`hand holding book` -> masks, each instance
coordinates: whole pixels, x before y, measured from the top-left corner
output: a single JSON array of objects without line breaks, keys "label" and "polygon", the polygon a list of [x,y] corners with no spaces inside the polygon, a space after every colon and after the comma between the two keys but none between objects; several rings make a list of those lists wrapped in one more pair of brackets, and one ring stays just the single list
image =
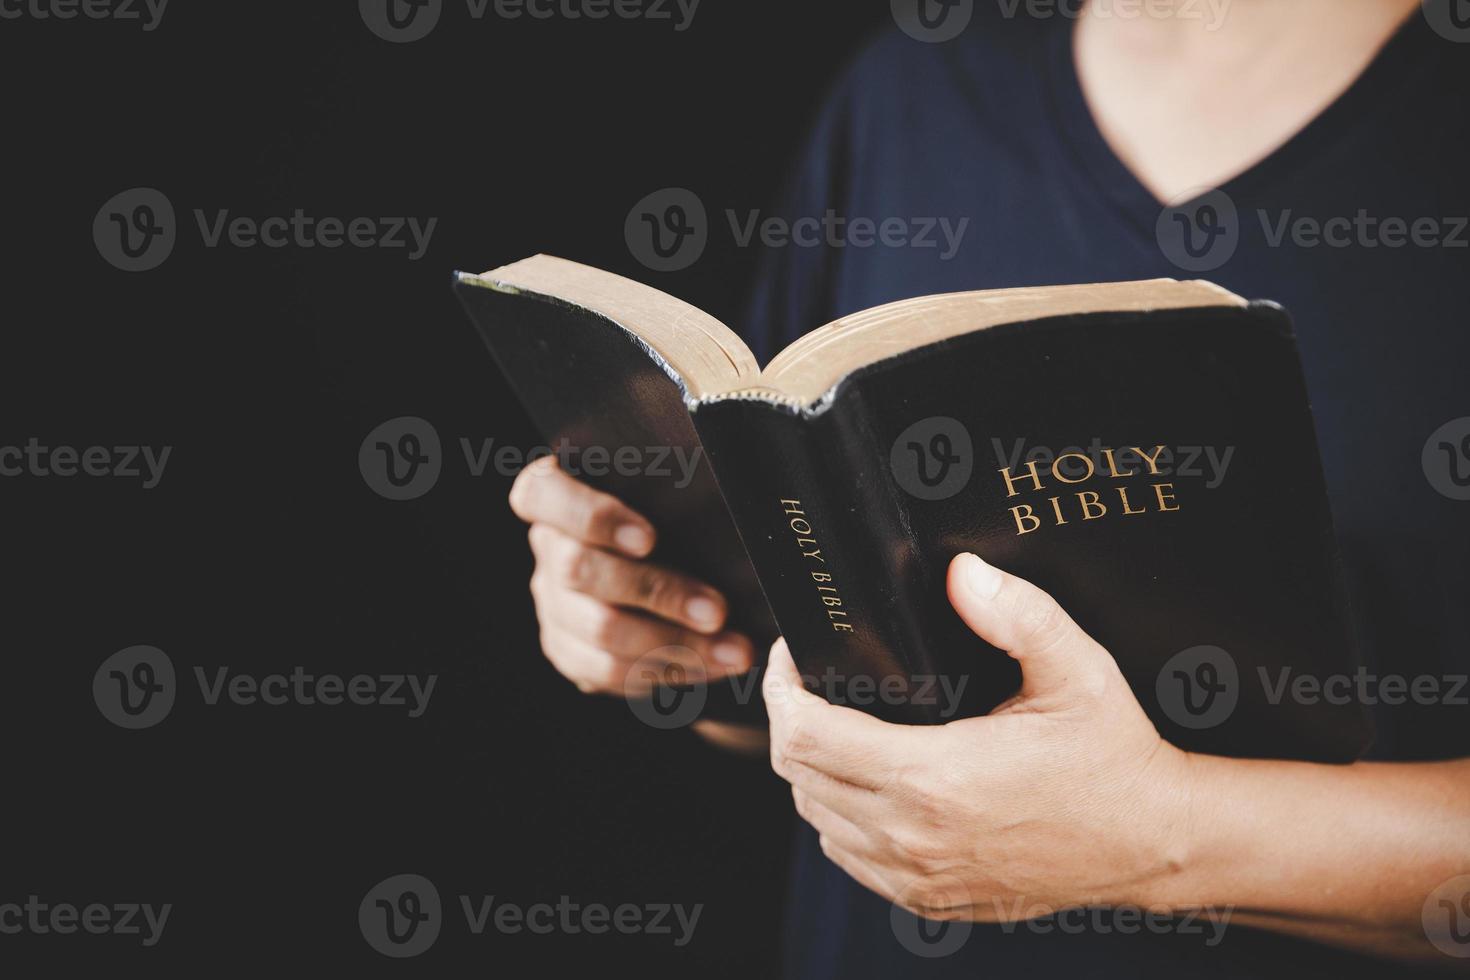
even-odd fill
[{"label": "hand holding book", "polygon": [[808,693],[783,639],[773,647],[763,686],[770,722],[772,767],[791,785],[797,811],[820,833],[823,852],[861,883],[885,898],[928,918],[1010,922],[1081,905],[1145,907],[1184,860],[1189,771],[1186,753],[1164,741],[1144,712],[1109,652],[1084,632],[1046,592],[967,553],[948,565],[947,597],[969,630],[1020,663],[1023,680],[1019,693],[989,715],[936,726],[894,725]]},{"label": "hand holding book", "polygon": [[593,489],[557,468],[555,457],[545,457],[523,470],[511,490],[511,509],[530,526],[529,539],[537,564],[530,584],[540,624],[543,652],[558,671],[584,692],[638,697],[650,694],[656,678],[679,672],[691,683],[704,683],[751,669],[754,649],[749,637],[722,629],[729,610],[722,594],[689,576],[648,560],[658,535],[650,522],[613,496]]}]

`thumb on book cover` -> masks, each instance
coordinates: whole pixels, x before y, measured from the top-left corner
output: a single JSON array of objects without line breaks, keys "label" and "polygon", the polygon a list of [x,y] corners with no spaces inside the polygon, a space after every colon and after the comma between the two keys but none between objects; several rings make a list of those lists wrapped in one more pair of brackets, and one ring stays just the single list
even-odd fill
[{"label": "thumb on book cover", "polygon": [[954,557],[948,571],[947,590],[951,603],[962,619],[976,634],[1020,663],[1023,678],[1020,696],[1026,698],[1063,694],[1081,684],[1090,689],[1104,677],[1111,656],[1079,627],[1047,592],[1016,576],[1006,573],[969,552]]}]

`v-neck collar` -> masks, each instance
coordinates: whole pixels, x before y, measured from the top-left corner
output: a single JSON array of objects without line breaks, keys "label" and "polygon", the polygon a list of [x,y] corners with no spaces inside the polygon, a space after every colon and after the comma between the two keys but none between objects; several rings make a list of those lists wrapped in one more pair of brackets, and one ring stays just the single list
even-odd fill
[{"label": "v-neck collar", "polygon": [[[1098,193],[1113,204],[1142,233],[1152,235],[1157,215],[1167,204],[1159,200],[1117,154],[1102,133],[1087,102],[1077,70],[1074,53],[1075,20],[1067,19],[1050,32],[1045,62],[1046,97],[1057,119],[1057,138]],[[1365,113],[1390,98],[1398,83],[1421,58],[1425,36],[1430,33],[1421,16],[1412,12],[1347,89],[1267,156],[1213,188],[1201,188],[1201,196],[1217,188],[1235,198],[1301,165],[1343,133],[1362,126]],[[1188,202],[1176,202],[1175,206],[1187,206]]]}]

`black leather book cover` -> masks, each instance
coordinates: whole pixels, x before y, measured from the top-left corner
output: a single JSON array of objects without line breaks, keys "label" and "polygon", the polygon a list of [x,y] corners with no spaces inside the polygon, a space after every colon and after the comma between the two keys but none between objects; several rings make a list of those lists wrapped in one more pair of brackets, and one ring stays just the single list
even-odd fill
[{"label": "black leather book cover", "polygon": [[[778,633],[736,529],[722,499],[684,403],[682,388],[670,377],[658,355],[629,332],[586,309],[532,293],[508,293],[456,281],[454,288],[505,376],[551,449],[558,449],[579,479],[624,501],[654,522],[660,536],[651,559],[685,571],[718,588],[730,601],[729,627],[750,635],[761,655]],[[760,721],[764,713],[758,685],[711,684],[702,715],[716,719]],[[636,450],[636,465],[617,466],[616,453],[625,446]]]},{"label": "black leather book cover", "polygon": [[[1292,680],[1351,673],[1356,665],[1338,588],[1333,535],[1309,407],[1287,315],[1272,305],[1061,317],[992,327],[885,359],[849,375],[812,407],[754,392],[691,401],[669,365],[631,332],[592,311],[535,293],[498,291],[460,282],[457,290],[508,379],[547,438],[582,446],[666,446],[701,455],[693,482],[612,474],[582,477],[630,502],[661,529],[658,559],[695,573],[733,596],[732,624],[766,644],[779,624],[804,674],[829,698],[901,723],[934,723],[987,710],[1013,693],[1020,678],[1012,661],[971,634],[946,601],[943,574],[953,555],[970,550],[1046,589],[1115,656],[1144,708],[1169,740],[1188,749],[1243,756],[1344,760],[1359,756],[1370,736],[1364,709],[1329,698],[1293,699]],[[724,683],[711,686],[710,717],[739,717]]]},{"label": "black leather book cover", "polygon": [[[1014,692],[1020,678],[1011,660],[973,636],[950,607],[943,587],[947,563],[968,550],[1044,588],[1117,659],[1141,703],[1168,740],[1191,749],[1244,756],[1350,759],[1361,753],[1370,735],[1362,706],[1323,699],[1298,704],[1281,681],[1351,673],[1355,663],[1337,583],[1334,539],[1312,421],[1287,316],[1273,304],[1063,317],[993,327],[909,352],[856,371],[810,410],[755,398],[728,397],[696,406],[694,419],[780,624],[804,673],[827,673],[838,689],[860,678],[870,711],[900,720],[935,721],[990,708]],[[872,703],[870,676],[906,678],[915,697],[910,704]]]}]

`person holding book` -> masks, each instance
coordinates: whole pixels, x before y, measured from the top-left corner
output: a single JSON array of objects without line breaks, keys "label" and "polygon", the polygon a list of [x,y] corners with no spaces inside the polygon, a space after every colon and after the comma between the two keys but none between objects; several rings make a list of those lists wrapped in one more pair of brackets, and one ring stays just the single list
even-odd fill
[{"label": "person holding book", "polygon": [[[977,2],[969,28],[943,45],[896,33],[871,45],[843,76],[817,123],[787,204],[790,215],[971,217],[953,257],[910,245],[773,249],[758,282],[748,338],[765,357],[808,325],[909,295],[1006,286],[1141,279],[1201,271],[1235,293],[1281,300],[1294,317],[1359,638],[1383,675],[1441,680],[1433,699],[1372,699],[1379,735],[1367,759],[1348,766],[1187,754],[1160,737],[1107,651],[1043,590],[969,553],[947,567],[946,594],[965,625],[1020,664],[1021,690],[991,715],[935,726],[894,725],[806,693],[783,640],[770,649],[765,685],[769,732],[701,721],[703,735],[725,748],[768,750],[805,821],[794,870],[786,955],[792,976],[1169,976],[1404,975],[1421,967],[1470,968],[1470,713],[1451,681],[1470,672],[1468,504],[1458,496],[1453,442],[1446,479],[1429,473],[1430,434],[1470,414],[1463,366],[1470,361],[1470,247],[1463,236],[1470,192],[1461,172],[1470,150],[1470,40],[1454,34],[1455,4],[1406,0],[1236,0],[1217,21],[1189,16],[1200,4],[1166,3],[1123,17],[1117,4],[1083,3],[1077,17]],[[583,691],[624,694],[628,665],[660,646],[687,647],[710,679],[751,670],[765,653],[726,626],[727,599],[704,583],[647,561],[660,532],[652,520],[541,461],[516,480],[511,508],[528,523],[537,565],[532,584],[547,658]],[[900,934],[892,908],[974,924],[956,949],[917,951]],[[1180,255],[1158,229],[1171,204],[1215,195]],[[1064,909],[1114,909],[1072,929]],[[1390,245],[1390,219],[1421,232]]]}]

